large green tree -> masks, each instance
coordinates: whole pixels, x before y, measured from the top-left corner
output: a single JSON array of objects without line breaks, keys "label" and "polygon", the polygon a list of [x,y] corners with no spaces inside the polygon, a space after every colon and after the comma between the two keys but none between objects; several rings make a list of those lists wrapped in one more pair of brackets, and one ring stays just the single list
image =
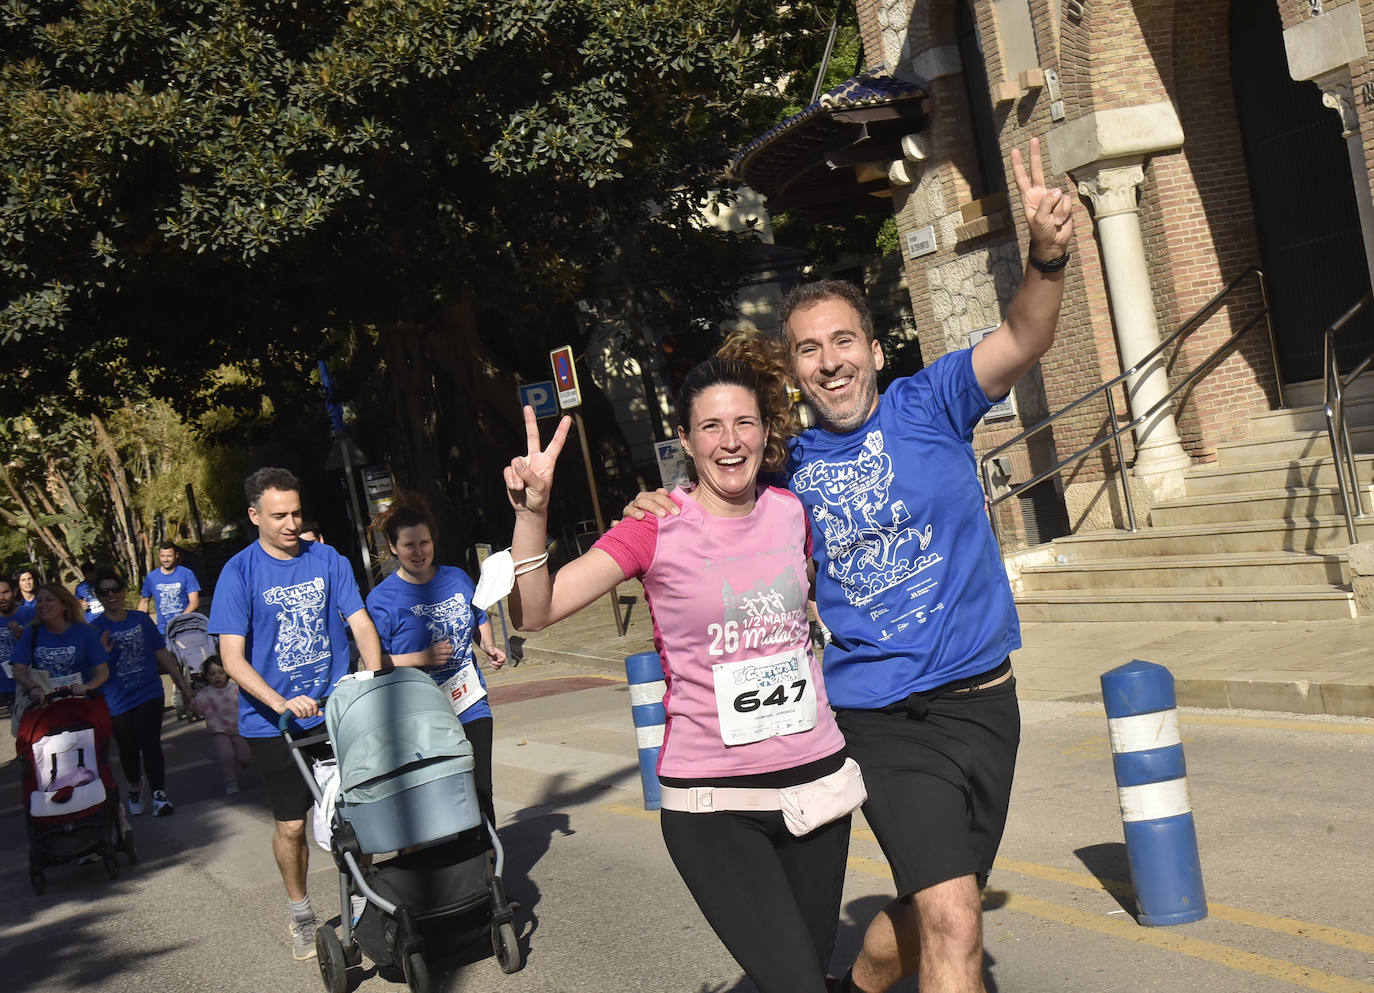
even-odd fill
[{"label": "large green tree", "polygon": [[339,375],[341,389],[361,397],[370,370],[383,367],[390,409],[366,416],[411,483],[430,491],[465,543],[473,531],[502,529],[490,520],[497,467],[515,446],[513,380],[546,376],[548,345],[580,335],[575,301],[586,300],[633,332],[649,325],[704,326],[723,312],[744,245],[700,223],[702,201],[729,192],[720,171],[729,154],[782,106],[777,87],[797,62],[794,43],[823,37],[830,9],[712,0],[377,0],[302,2],[287,0],[7,0],[0,4],[0,174],[0,343],[13,374],[0,384],[0,410],[14,415],[50,394],[99,408],[144,389],[180,406],[259,403],[230,388],[204,389],[207,370],[234,363],[247,391],[267,390],[280,410],[312,399],[310,373],[318,356],[350,360]]}]

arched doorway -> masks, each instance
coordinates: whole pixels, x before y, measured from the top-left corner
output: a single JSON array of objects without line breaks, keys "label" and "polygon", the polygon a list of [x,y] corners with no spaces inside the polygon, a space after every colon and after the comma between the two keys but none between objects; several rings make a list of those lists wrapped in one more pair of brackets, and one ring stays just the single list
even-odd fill
[{"label": "arched doorway", "polygon": [[[1330,324],[1371,289],[1349,161],[1338,115],[1321,105],[1321,92],[1314,83],[1293,81],[1289,73],[1279,12],[1274,1],[1231,0],[1229,17],[1232,78],[1258,233],[1283,381],[1289,383],[1322,378],[1323,333]],[[1374,349],[1374,319],[1367,313],[1342,332],[1339,352],[1345,369]]]}]

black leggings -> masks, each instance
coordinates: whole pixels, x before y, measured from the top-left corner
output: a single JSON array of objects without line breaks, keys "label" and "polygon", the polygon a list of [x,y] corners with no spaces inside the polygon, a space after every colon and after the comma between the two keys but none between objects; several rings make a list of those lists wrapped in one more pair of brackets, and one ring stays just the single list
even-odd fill
[{"label": "black leggings", "polygon": [[165,785],[165,764],[161,744],[162,716],[164,705],[164,697],[158,696],[120,714],[112,716],[113,732],[121,764],[128,782],[132,785],[142,780],[141,762],[145,767],[152,790],[162,790]]},{"label": "black leggings", "polygon": [[474,751],[474,777],[480,809],[495,828],[496,823],[493,796],[492,763],[493,723],[492,717],[483,717],[464,723],[463,730]]},{"label": "black leggings", "polygon": [[781,812],[720,811],[701,813],[661,810],[661,827],[670,856],[709,924],[761,993],[826,993],[825,975],[834,946],[846,867],[851,818],[846,816],[797,839],[786,829]]}]

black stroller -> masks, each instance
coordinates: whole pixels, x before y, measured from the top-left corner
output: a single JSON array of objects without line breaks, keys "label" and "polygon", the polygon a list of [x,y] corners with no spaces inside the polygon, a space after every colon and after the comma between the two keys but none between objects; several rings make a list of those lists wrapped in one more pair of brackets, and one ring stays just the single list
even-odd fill
[{"label": "black stroller", "polygon": [[[330,993],[346,993],[348,969],[359,964],[364,953],[377,965],[400,968],[412,993],[429,993],[428,953],[446,952],[488,937],[502,971],[517,972],[524,962],[501,877],[505,854],[494,827],[481,813],[474,785],[472,749],[446,698],[427,673],[410,668],[388,668],[376,673],[364,671],[341,679],[327,702],[325,727],[337,760],[338,772],[322,789],[301,748],[327,739],[317,728],[302,738],[288,732],[289,711],[278,724],[303,775],[332,826],[331,851],[340,873],[341,936],[326,924],[316,930],[316,948],[323,982]],[[366,908],[354,923],[350,899],[355,893],[366,898]],[[360,865],[362,855],[390,855],[372,865]]]}]

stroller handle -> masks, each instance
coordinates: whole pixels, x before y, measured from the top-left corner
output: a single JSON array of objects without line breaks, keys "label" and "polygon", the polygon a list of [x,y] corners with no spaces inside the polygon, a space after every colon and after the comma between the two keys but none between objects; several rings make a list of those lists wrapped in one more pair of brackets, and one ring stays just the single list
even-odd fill
[{"label": "stroller handle", "polygon": [[[284,735],[290,722],[296,715],[287,707],[279,716],[277,722],[277,731]],[[317,698],[316,703],[318,708],[323,711],[328,698],[326,697]]]}]

